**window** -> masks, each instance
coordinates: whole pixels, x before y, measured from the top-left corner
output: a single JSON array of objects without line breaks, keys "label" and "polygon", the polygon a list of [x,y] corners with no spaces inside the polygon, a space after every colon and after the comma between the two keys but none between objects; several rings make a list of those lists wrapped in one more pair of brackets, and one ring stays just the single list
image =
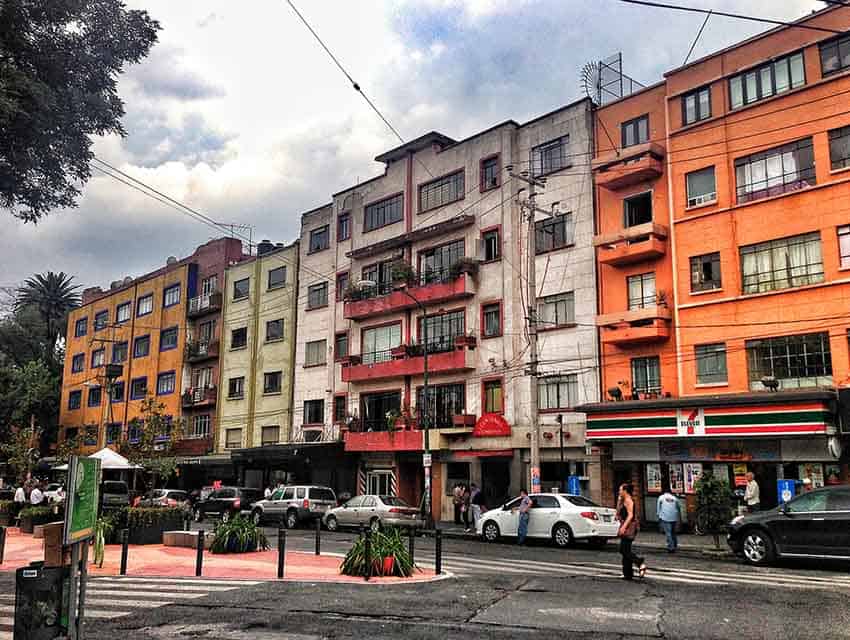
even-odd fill
[{"label": "window", "polygon": [[746,294],[791,288],[824,281],[824,272],[819,231],[807,234],[775,240],[759,244],[742,247],[740,251],[742,274],[742,292]]},{"label": "window", "polygon": [[117,443],[120,439],[122,429],[122,425],[119,423],[113,423],[106,425],[106,440],[107,444],[112,444]]},{"label": "window", "polygon": [[482,306],[481,334],[483,338],[497,337],[502,335],[502,323],[501,302],[487,304]]},{"label": "window", "polygon": [[217,275],[212,275],[208,277],[201,280],[201,298],[207,298],[218,291],[217,282]]},{"label": "window", "polygon": [[361,356],[363,364],[373,364],[387,361],[392,359],[391,350],[401,344],[401,323],[365,329],[362,333]]},{"label": "window", "polygon": [[[429,385],[428,392],[428,412],[429,426],[441,428],[453,426],[453,416],[466,414],[465,395],[465,383],[460,383],[440,385]],[[423,412],[426,406],[424,392],[424,388],[420,387],[417,391],[417,410],[418,418],[421,424],[424,417]]]},{"label": "window", "polygon": [[850,67],[850,35],[845,34],[829,41],[825,42],[820,45],[820,56],[823,77]]},{"label": "window", "polygon": [[193,416],[192,419],[189,437],[195,439],[207,438],[210,436],[211,416],[207,414]]},{"label": "window", "polygon": [[682,118],[683,126],[688,125],[711,117],[711,102],[710,87],[703,87],[687,94],[682,97]]},{"label": "window", "polygon": [[341,360],[349,355],[349,337],[347,332],[335,334],[334,355],[335,360]]},{"label": "window", "polygon": [[142,399],[146,396],[147,392],[147,380],[146,376],[141,378],[137,378],[132,380],[131,385],[131,399],[135,400],[138,399]]},{"label": "window", "polygon": [[361,274],[361,280],[375,282],[376,286],[360,290],[363,294],[369,297],[389,294],[394,289],[393,274],[393,268],[394,260],[388,260],[363,267]]},{"label": "window", "polygon": [[326,340],[322,339],[317,341],[307,342],[305,345],[305,366],[314,366],[326,364],[326,352],[327,354]]},{"label": "window", "polygon": [[720,256],[719,251],[690,258],[691,284],[691,291],[696,292],[720,289],[722,285],[721,278],[721,271]]},{"label": "window", "polygon": [[348,288],[349,284],[349,273],[347,272],[337,274],[335,288],[335,299],[338,301],[342,301]]},{"label": "window", "polygon": [[177,348],[178,340],[178,327],[171,327],[161,331],[160,340],[160,351],[165,351]]},{"label": "window", "polygon": [[267,289],[272,290],[284,286],[286,282],[286,266],[282,266],[269,270],[268,275],[268,282]]},{"label": "window", "polygon": [[747,353],[750,388],[754,390],[764,389],[761,379],[767,376],[775,378],[779,383],[780,388],[793,388],[832,385],[832,371],[829,332],[816,333],[778,337],[746,341],[745,346]]},{"label": "window", "polygon": [[275,319],[277,320],[267,321],[266,326],[266,341],[269,342],[283,339],[284,335],[284,319]]},{"label": "window", "polygon": [[504,404],[502,379],[492,380],[483,382],[483,413],[503,413],[504,409]]},{"label": "window", "polygon": [[789,503],[786,510],[791,513],[825,513],[827,510],[827,498],[832,496],[832,492],[813,492],[815,493],[804,494],[798,497]]},{"label": "window", "polygon": [[333,419],[334,423],[344,423],[347,418],[347,395],[336,395],[333,399]]},{"label": "window", "polygon": [[455,349],[455,339],[465,335],[465,309],[451,312],[427,316],[427,318],[419,317],[417,336],[420,344],[427,342],[427,350],[431,353],[451,351]]},{"label": "window", "polygon": [[264,446],[276,444],[279,442],[280,436],[280,427],[276,425],[274,426],[266,426],[262,427],[261,438],[261,445]]},{"label": "window", "polygon": [[660,360],[659,356],[650,356],[652,357],[635,358],[631,360],[632,390],[633,398],[638,399],[637,394],[658,394],[661,390],[660,367]]},{"label": "window", "polygon": [[70,391],[68,401],[68,410],[74,410],[81,408],[82,390],[74,390]]},{"label": "window", "polygon": [[80,354],[76,354],[72,357],[71,370],[72,373],[78,373],[84,371],[85,361],[85,354],[81,353]]},{"label": "window", "polygon": [[533,148],[531,152],[532,173],[534,177],[541,176],[558,171],[571,166],[569,151],[569,134]]},{"label": "window", "polygon": [[647,192],[625,199],[624,202],[624,227],[631,227],[652,222],[652,192]]},{"label": "window", "polygon": [[419,252],[419,267],[421,284],[427,284],[437,282],[446,282],[452,279],[452,268],[465,254],[464,239],[459,239],[443,245]]},{"label": "window", "polygon": [[244,385],[245,379],[243,375],[239,377],[234,377],[229,379],[228,384],[228,398],[233,399],[240,399],[244,397]]},{"label": "window", "polygon": [[538,381],[538,405],[540,410],[546,410],[567,409],[578,405],[578,378],[577,374],[541,377]]},{"label": "window", "polygon": [[727,383],[726,345],[723,343],[696,345],[695,350],[697,377],[697,384],[704,384]]},{"label": "window", "polygon": [[232,428],[230,429],[226,429],[225,434],[225,449],[233,449],[241,447],[242,437],[242,428]]},{"label": "window", "polygon": [[87,403],[89,407],[95,407],[101,405],[102,393],[102,388],[98,386],[96,387],[90,387],[88,390],[88,399]]},{"label": "window", "polygon": [[80,318],[75,323],[75,337],[81,337],[87,335],[87,318]]},{"label": "window", "polygon": [[159,373],[157,380],[157,387],[156,391],[157,395],[165,395],[173,393],[175,389],[176,379],[176,374],[173,372]]},{"label": "window", "polygon": [[816,184],[812,138],[808,138],[788,144],[735,160],[737,203],[744,203],[797,190],[807,186],[812,186]]},{"label": "window", "polygon": [[463,169],[447,176],[441,177],[419,186],[419,209],[420,213],[463,199],[465,194],[465,173]]},{"label": "window", "polygon": [[123,381],[119,381],[113,383],[111,387],[111,402],[122,402],[124,399],[125,388],[125,384]]},{"label": "window", "polygon": [[482,253],[484,261],[487,262],[499,260],[501,256],[501,248],[500,229],[498,228],[483,231],[481,238],[482,238]]},{"label": "window", "polygon": [[247,327],[242,327],[231,330],[231,349],[239,349],[243,348],[247,346]]},{"label": "window", "polygon": [[319,308],[327,306],[328,302],[328,282],[322,282],[308,287],[308,291],[307,310]]},{"label": "window", "polygon": [[306,400],[304,403],[304,410],[303,414],[304,420],[304,424],[324,424],[324,399],[319,399],[317,400]]},{"label": "window", "polygon": [[480,191],[484,191],[498,187],[500,184],[500,157],[498,155],[486,158],[481,161],[480,170]]},{"label": "window", "polygon": [[830,130],[828,133],[830,154],[831,166],[832,171],[850,167],[850,125],[841,128]]},{"label": "window", "polygon": [[104,329],[108,324],[109,312],[105,310],[99,312],[95,314],[94,325],[95,332]]},{"label": "window", "polygon": [[655,272],[647,272],[649,273],[640,274],[627,277],[628,299],[628,309],[630,310],[653,307],[657,304],[655,278]]},{"label": "window", "polygon": [[803,53],[798,52],[734,76],[729,81],[730,103],[731,108],[735,109],[740,107],[804,85],[805,79]]},{"label": "window", "polygon": [[163,300],[163,306],[167,308],[179,304],[180,300],[180,284],[176,284],[166,288],[164,291]]},{"label": "window", "polygon": [[362,424],[365,431],[386,431],[392,428],[392,422],[388,415],[400,415],[401,407],[401,393],[397,391],[361,394],[360,399]]},{"label": "window", "polygon": [[351,235],[351,218],[350,213],[346,212],[339,215],[337,221],[337,240],[339,241],[348,240]]},{"label": "window", "polygon": [[131,317],[132,302],[125,302],[125,303],[119,304],[116,308],[116,319],[117,323],[123,323],[129,321]]},{"label": "window", "polygon": [[264,373],[264,394],[278,394],[281,392],[282,376],[282,371],[277,371],[275,372],[270,372]]},{"label": "window", "polygon": [[403,194],[399,194],[380,201],[367,205],[364,212],[364,232],[368,232],[403,220],[404,215],[403,208]]},{"label": "window", "polygon": [[128,422],[127,427],[127,438],[128,442],[133,443],[137,443],[141,440],[142,430],[142,424],[140,420],[136,419],[133,419]]},{"label": "window", "polygon": [[565,293],[543,297],[539,300],[537,314],[538,327],[544,329],[567,325],[575,323],[574,300],[574,292],[567,292]]},{"label": "window", "polygon": [[139,317],[152,313],[153,309],[153,294],[148,294],[138,299],[137,302],[136,314],[138,318]]},{"label": "window", "polygon": [[105,362],[105,348],[95,350],[91,352],[91,368],[95,368],[104,366]]},{"label": "window", "polygon": [[84,446],[96,446],[98,439],[98,429],[96,425],[92,425],[85,428],[84,434],[84,438],[83,442]]},{"label": "window", "polygon": [[711,166],[697,171],[691,172],[686,175],[687,203],[687,207],[696,207],[716,200],[715,166]]},{"label": "window", "polygon": [[245,278],[233,282],[233,301],[240,300],[247,298],[249,296],[250,288],[250,278]]},{"label": "window", "polygon": [[135,338],[134,343],[134,353],[133,351],[134,358],[138,358],[145,357],[149,355],[150,347],[150,336],[142,336]]},{"label": "window", "polygon": [[216,321],[213,320],[199,323],[198,328],[198,334],[197,338],[199,343],[208,344],[215,339],[215,331]]},{"label": "window", "polygon": [[850,226],[844,226],[838,228],[840,263],[841,268],[850,268]]},{"label": "window", "polygon": [[558,249],[570,246],[574,243],[573,235],[572,214],[569,212],[546,219],[535,222],[536,238],[536,253],[539,254]]},{"label": "window", "polygon": [[329,248],[329,225],[324,225],[326,226],[311,230],[310,233],[308,253],[313,253],[324,250]]},{"label": "window", "polygon": [[120,364],[126,361],[128,356],[128,342],[122,342],[114,343],[112,347],[112,355],[111,364]]},{"label": "window", "polygon": [[648,142],[649,138],[649,114],[621,123],[621,145],[623,148]]}]

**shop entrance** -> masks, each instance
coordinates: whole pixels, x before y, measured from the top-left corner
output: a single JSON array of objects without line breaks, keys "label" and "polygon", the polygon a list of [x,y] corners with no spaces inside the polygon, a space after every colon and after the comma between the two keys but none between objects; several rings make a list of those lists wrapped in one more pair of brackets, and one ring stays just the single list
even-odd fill
[{"label": "shop entrance", "polygon": [[760,500],[761,510],[769,509],[777,506],[778,502],[777,489],[777,463],[748,463],[748,470],[752,471],[755,479],[759,486]]},{"label": "shop entrance", "polygon": [[505,503],[509,497],[510,483],[510,471],[511,459],[486,458],[482,458],[481,465],[482,490],[484,494],[485,506],[489,508],[497,507]]}]

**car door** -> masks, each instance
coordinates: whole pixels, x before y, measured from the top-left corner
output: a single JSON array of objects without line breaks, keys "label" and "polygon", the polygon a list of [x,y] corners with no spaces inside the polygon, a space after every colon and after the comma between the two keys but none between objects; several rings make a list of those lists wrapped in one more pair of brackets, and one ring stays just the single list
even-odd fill
[{"label": "car door", "polygon": [[362,505],[358,508],[357,524],[368,524],[372,518],[377,514],[377,500],[375,496],[369,495],[365,496]]},{"label": "car door", "polygon": [[558,518],[560,510],[560,504],[557,498],[551,495],[531,495],[532,507],[530,511],[529,526],[529,536],[539,538],[546,538],[550,537],[553,527]]},{"label": "car door", "polygon": [[499,526],[501,534],[505,536],[513,536],[517,535],[518,528],[519,514],[518,509],[522,498],[517,498],[510,501],[504,505],[498,519]]},{"label": "car door", "polygon": [[827,500],[827,513],[825,523],[827,533],[824,555],[843,557],[850,557],[850,487],[843,487],[829,490]]},{"label": "car door", "polygon": [[790,501],[776,513],[769,526],[773,531],[775,540],[780,554],[794,555],[814,555],[821,554],[825,538],[824,530],[827,511],[827,493],[823,491],[816,491],[809,493],[803,494]]},{"label": "car door", "polygon": [[359,523],[359,509],[363,502],[365,496],[356,496],[347,501],[339,511],[335,512],[339,524],[352,525]]},{"label": "car door", "polygon": [[220,490],[215,490],[210,493],[206,500],[202,500],[199,504],[198,507],[201,512],[204,516],[209,514],[214,513],[216,501],[217,501]]},{"label": "car door", "polygon": [[236,497],[236,488],[226,488],[221,490],[220,490],[214,506],[216,515],[221,516],[225,511],[229,511],[232,509],[232,505]]},{"label": "car door", "polygon": [[294,502],[295,492],[294,487],[285,487],[282,491],[279,499],[273,505],[275,517],[280,517],[285,514],[291,502]]}]

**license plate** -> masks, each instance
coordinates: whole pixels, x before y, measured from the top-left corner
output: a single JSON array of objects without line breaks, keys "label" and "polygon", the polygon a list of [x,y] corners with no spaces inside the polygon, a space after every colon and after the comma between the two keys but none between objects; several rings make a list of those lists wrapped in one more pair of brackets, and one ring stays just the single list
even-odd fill
[{"label": "license plate", "polygon": [[609,515],[603,515],[602,518],[603,518],[603,522],[611,522],[611,516]]}]

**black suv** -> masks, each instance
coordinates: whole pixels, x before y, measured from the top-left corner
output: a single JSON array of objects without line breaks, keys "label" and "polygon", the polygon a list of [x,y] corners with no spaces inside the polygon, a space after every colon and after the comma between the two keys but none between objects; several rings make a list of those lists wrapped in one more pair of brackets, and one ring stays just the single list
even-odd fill
[{"label": "black suv", "polygon": [[263,494],[260,489],[236,487],[222,487],[212,492],[205,500],[197,501],[193,508],[193,517],[196,522],[200,522],[206,517],[219,517],[223,523],[229,521],[233,516],[242,515],[246,517],[250,515],[252,504],[263,499]]},{"label": "black suv", "polygon": [[850,486],[843,485],[824,488],[805,493],[774,509],[738,516],[730,523],[727,541],[732,550],[751,564],[758,565],[766,564],[778,557],[798,557],[840,560],[850,560]]}]

